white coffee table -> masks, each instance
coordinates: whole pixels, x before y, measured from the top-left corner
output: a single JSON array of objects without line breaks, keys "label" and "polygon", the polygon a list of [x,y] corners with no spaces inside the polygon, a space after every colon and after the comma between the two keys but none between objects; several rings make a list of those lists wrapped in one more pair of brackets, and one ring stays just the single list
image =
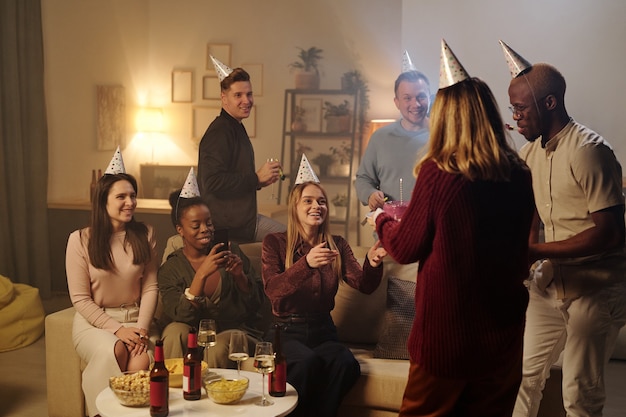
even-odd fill
[{"label": "white coffee table", "polygon": [[[287,384],[287,391],[284,397],[269,397],[275,404],[265,407],[258,406],[253,404],[260,399],[262,392],[262,374],[246,371],[240,373],[250,379],[249,387],[245,395],[238,403],[230,405],[222,405],[214,403],[208,398],[203,388],[201,400],[193,401],[187,401],[183,399],[181,388],[169,388],[169,416],[182,415],[186,417],[200,416],[204,417],[233,416],[243,416],[266,417],[285,416],[296,408],[298,395],[293,385]],[[96,407],[102,417],[149,417],[149,407],[128,407],[121,405],[113,392],[108,386],[96,397]],[[212,369],[226,378],[236,376],[237,370],[221,369]]]}]

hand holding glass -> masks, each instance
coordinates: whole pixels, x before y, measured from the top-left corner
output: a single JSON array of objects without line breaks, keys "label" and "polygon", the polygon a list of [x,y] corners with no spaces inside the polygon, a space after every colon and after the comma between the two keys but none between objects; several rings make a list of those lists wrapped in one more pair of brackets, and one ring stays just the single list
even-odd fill
[{"label": "hand holding glass", "polygon": [[229,359],[237,362],[238,375],[240,374],[241,362],[246,360],[249,358],[248,349],[248,342],[246,334],[242,331],[233,331],[230,336],[229,351]]},{"label": "hand holding glass", "polygon": [[256,344],[254,362],[254,366],[258,372],[262,374],[262,399],[254,404],[260,406],[269,406],[275,403],[266,397],[265,384],[266,375],[274,370],[274,356],[273,347],[271,342],[261,342]]}]

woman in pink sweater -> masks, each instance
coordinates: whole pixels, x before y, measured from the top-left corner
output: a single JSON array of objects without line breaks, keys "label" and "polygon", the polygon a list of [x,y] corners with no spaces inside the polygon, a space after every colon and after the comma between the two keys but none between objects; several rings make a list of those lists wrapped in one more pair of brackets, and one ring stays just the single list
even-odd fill
[{"label": "woman in pink sweater", "polygon": [[82,383],[89,415],[97,415],[95,404],[96,395],[106,387],[110,376],[120,375],[122,371],[148,369],[152,358],[149,336],[158,334],[158,330],[152,325],[157,299],[157,263],[154,234],[151,228],[135,220],[134,213],[136,207],[137,183],[133,177],[124,173],[104,175],[97,183],[92,204],[91,226],[73,232],[69,237],[66,253],[66,268],[70,297],[77,312],[73,324],[73,340],[76,351],[87,365],[83,372]]},{"label": "woman in pink sweater", "polygon": [[528,240],[534,205],[530,171],[508,143],[496,102],[488,86],[478,79],[469,77],[460,66],[463,77],[450,83],[442,80],[432,109],[429,149],[415,167],[416,183],[409,205],[400,222],[384,212],[375,217],[376,229],[383,246],[394,259],[403,264],[420,261],[415,296],[416,312],[408,342],[411,366],[399,416],[459,416],[502,417],[511,415],[521,378],[522,345],[528,294],[523,282],[528,276]]}]

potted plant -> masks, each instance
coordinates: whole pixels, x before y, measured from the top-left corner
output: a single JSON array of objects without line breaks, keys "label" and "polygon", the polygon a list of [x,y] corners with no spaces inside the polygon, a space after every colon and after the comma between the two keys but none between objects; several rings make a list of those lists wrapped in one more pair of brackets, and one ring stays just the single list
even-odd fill
[{"label": "potted plant", "polygon": [[322,57],[323,50],[316,47],[311,47],[307,49],[297,47],[300,51],[298,55],[298,60],[289,64],[289,67],[293,70],[299,70],[295,76],[295,88],[305,90],[315,90],[319,89],[320,81],[318,66],[319,61]]},{"label": "potted plant", "polygon": [[335,158],[330,154],[321,153],[312,158],[311,162],[315,164],[319,167],[319,176],[324,177],[328,176],[328,169],[335,160]]},{"label": "potted plant", "polygon": [[345,177],[349,175],[350,165],[352,158],[352,149],[350,145],[343,140],[339,146],[331,146],[329,149],[335,161],[335,163],[331,166],[331,170],[330,174],[334,176],[340,176]]},{"label": "potted plant", "polygon": [[334,217],[341,219],[345,219],[347,213],[348,199],[347,194],[344,193],[342,194],[339,193],[334,196],[331,201],[333,205],[334,209]]},{"label": "potted plant", "polygon": [[326,120],[326,131],[329,133],[342,133],[350,131],[350,120],[351,112],[348,100],[344,100],[341,104],[334,104],[328,101],[325,101],[324,106],[324,117]]},{"label": "potted plant", "polygon": [[341,90],[351,93],[355,93],[358,92],[359,108],[357,116],[358,131],[363,133],[365,124],[367,120],[367,114],[370,105],[368,96],[369,88],[360,71],[356,70],[352,70],[344,73],[341,79]]}]

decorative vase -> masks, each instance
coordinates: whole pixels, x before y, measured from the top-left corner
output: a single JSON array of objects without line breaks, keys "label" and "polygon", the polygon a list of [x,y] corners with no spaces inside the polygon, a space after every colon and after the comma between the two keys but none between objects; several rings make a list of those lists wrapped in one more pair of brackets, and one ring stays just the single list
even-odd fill
[{"label": "decorative vase", "polygon": [[307,126],[302,119],[298,118],[293,122],[291,126],[291,130],[294,132],[306,132],[307,130]]},{"label": "decorative vase", "polygon": [[320,86],[320,78],[318,73],[311,71],[302,71],[295,74],[295,88],[299,90],[318,90]]},{"label": "decorative vase", "polygon": [[334,217],[341,220],[346,220],[347,208],[346,206],[336,206],[335,204],[334,209]]}]

